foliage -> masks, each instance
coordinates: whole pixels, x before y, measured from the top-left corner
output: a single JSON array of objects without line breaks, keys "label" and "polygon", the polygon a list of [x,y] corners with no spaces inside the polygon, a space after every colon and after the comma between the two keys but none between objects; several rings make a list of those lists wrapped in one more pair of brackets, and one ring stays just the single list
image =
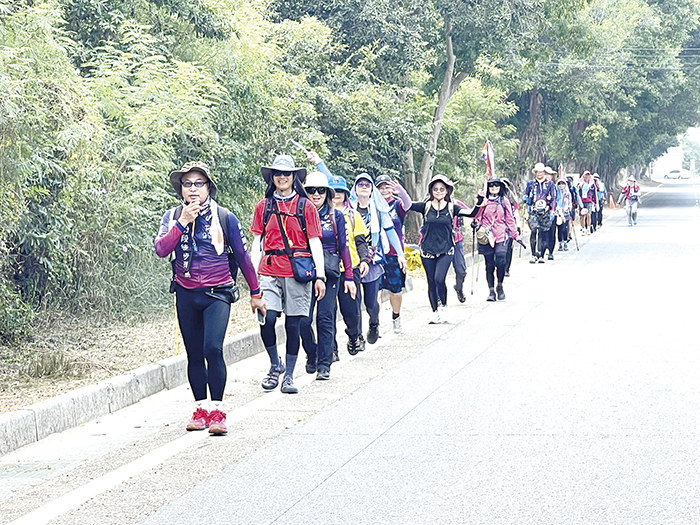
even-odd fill
[{"label": "foliage", "polygon": [[188,159],[210,163],[220,190],[218,199],[248,224],[255,204],[265,190],[258,170],[279,153],[291,153],[300,165],[306,160],[290,138],[318,151],[334,171],[351,179],[361,170],[394,175],[418,192],[415,161],[434,154],[434,169],[459,181],[458,194],[468,200],[485,173],[479,154],[486,138],[494,143],[498,173],[522,181],[535,160],[598,171],[608,183],[626,166],[643,165],[677,142],[677,136],[700,120],[700,71],[696,66],[700,43],[700,2],[694,0],[504,0],[469,1],[367,0],[36,0],[29,2],[0,1],[0,182],[6,190],[0,194],[0,344],[32,336],[31,317],[41,309],[61,309],[98,319],[142,313],[167,306],[168,264],[153,254],[152,241],[162,213],[176,202],[165,175]]}]

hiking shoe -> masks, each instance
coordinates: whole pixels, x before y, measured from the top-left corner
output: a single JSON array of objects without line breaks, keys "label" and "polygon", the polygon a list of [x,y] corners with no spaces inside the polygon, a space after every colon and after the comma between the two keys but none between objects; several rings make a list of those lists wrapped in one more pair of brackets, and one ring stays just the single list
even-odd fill
[{"label": "hiking shoe", "polygon": [[316,364],[311,362],[312,361],[307,360],[306,367],[305,366],[306,371],[308,374],[312,374],[316,372],[317,370],[317,368]]},{"label": "hiking shoe", "polygon": [[333,350],[332,357],[332,362],[338,362],[339,360],[339,354],[337,348]]},{"label": "hiking shoe", "polygon": [[361,333],[358,337],[358,343],[357,348],[358,346],[358,352],[361,352],[365,350],[365,340],[363,335]]},{"label": "hiking shoe", "polygon": [[486,300],[489,302],[495,302],[496,300],[496,294],[494,288],[489,288],[489,294]]},{"label": "hiking shoe", "polygon": [[458,299],[460,303],[464,303],[466,300],[466,298],[462,289],[457,286],[454,287],[454,288],[457,294]]},{"label": "hiking shoe", "polygon": [[503,287],[502,285],[498,285],[496,288],[497,295],[497,299],[500,301],[502,301],[506,299],[506,298]]},{"label": "hiking shoe", "polygon": [[533,264],[538,262],[538,258],[537,256],[533,256],[530,260],[529,262],[532,264]]},{"label": "hiking shoe", "polygon": [[396,335],[402,332],[402,329],[400,317],[396,317],[398,318],[393,319],[393,331]]},{"label": "hiking shoe", "polygon": [[298,388],[294,385],[292,376],[285,376],[282,382],[281,391],[282,393],[291,394],[298,394]]},{"label": "hiking shoe", "polygon": [[379,333],[378,324],[373,324],[372,326],[371,324],[367,334],[367,342],[370,344],[375,344],[377,341],[379,337]]},{"label": "hiking shoe", "polygon": [[504,277],[510,277],[510,273],[509,270],[506,270],[504,274]]},{"label": "hiking shoe", "polygon": [[544,264],[545,262],[545,261],[544,257],[540,257],[542,258],[538,258],[537,262],[540,264]]},{"label": "hiking shoe", "polygon": [[565,250],[563,251],[568,251],[568,243],[564,243],[563,249]]},{"label": "hiking shoe", "polygon": [[226,414],[219,410],[215,410],[210,413],[209,433],[213,435],[222,435],[227,433],[227,427],[225,423],[226,418]]},{"label": "hiking shoe", "polygon": [[316,378],[318,380],[328,380],[330,377],[330,372],[329,368],[321,367],[318,371]]},{"label": "hiking shoe", "polygon": [[441,324],[441,320],[440,313],[439,311],[434,311],[431,315],[430,319],[429,320],[429,324]]},{"label": "hiking shoe", "polygon": [[550,253],[548,256],[548,260],[554,260],[554,258],[553,254]]},{"label": "hiking shoe", "polygon": [[263,389],[268,390],[272,390],[278,386],[280,374],[284,373],[286,369],[284,364],[280,358],[278,366],[273,365],[270,370],[267,376],[262,380],[261,385]]},{"label": "hiking shoe", "polygon": [[558,251],[562,251],[564,250],[563,243],[564,242],[560,243],[559,244]]},{"label": "hiking shoe", "polygon": [[351,355],[355,355],[360,351],[359,346],[359,338],[358,338],[354,340],[348,340],[347,347],[348,353]]},{"label": "hiking shoe", "polygon": [[193,414],[191,419],[186,426],[186,430],[189,431],[204,430],[209,426],[210,416],[209,412],[203,408],[197,408]]}]

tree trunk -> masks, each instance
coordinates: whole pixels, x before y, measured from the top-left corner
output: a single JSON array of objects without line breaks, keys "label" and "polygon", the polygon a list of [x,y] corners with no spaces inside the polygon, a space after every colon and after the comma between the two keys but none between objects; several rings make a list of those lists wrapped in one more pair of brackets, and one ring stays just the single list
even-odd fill
[{"label": "tree trunk", "polygon": [[[414,155],[413,148],[409,148],[406,154],[404,165],[404,187],[413,200],[420,200],[422,197],[422,192],[418,189],[414,160]],[[418,244],[418,234],[421,223],[420,219],[417,213],[410,213],[406,215],[404,224],[405,232],[405,242],[411,244]]]},{"label": "tree trunk", "polygon": [[518,158],[526,165],[530,165],[536,162],[547,162],[546,148],[541,135],[541,127],[543,112],[543,96],[537,89],[533,89],[530,93],[530,98],[528,111],[529,115],[529,123],[521,138],[520,145],[518,149]]},{"label": "tree trunk", "polygon": [[417,180],[417,191],[427,192],[427,184],[432,175],[436,154],[438,141],[440,134],[445,111],[447,105],[451,96],[455,93],[461,82],[467,77],[466,73],[458,73],[455,77],[454,70],[456,58],[453,51],[453,46],[451,34],[452,26],[450,20],[445,19],[445,33],[447,62],[442,84],[439,92],[437,105],[434,111],[433,123],[433,127],[426,146]]}]

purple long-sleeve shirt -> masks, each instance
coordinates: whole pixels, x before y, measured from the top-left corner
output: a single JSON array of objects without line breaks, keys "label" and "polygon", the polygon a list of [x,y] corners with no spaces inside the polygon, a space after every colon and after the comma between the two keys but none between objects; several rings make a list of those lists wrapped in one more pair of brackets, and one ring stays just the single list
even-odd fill
[{"label": "purple long-sleeve shirt", "polygon": [[[319,212],[322,229],[322,236],[321,240],[323,249],[335,254],[339,254],[343,264],[345,280],[353,280],[353,273],[351,256],[348,244],[348,237],[345,218],[342,212],[331,208],[326,204]],[[329,212],[331,209],[335,215],[335,230],[332,225]]]},{"label": "purple long-sleeve shirt", "polygon": [[[175,208],[171,208],[163,215],[158,233],[154,242],[155,250],[158,256],[167,257],[175,250],[175,281],[185,288],[190,289],[210,287],[232,283],[233,279],[230,272],[227,252],[217,253],[211,241],[210,229],[212,218],[211,209],[204,215],[197,218],[195,222],[194,244],[197,250],[191,249],[192,259],[189,278],[184,276],[183,249],[180,241],[185,228],[172,219]],[[250,289],[252,295],[259,293],[260,289],[255,269],[247,251],[247,240],[239,219],[229,210],[228,220],[229,230],[226,236],[234,252],[237,263]]]}]

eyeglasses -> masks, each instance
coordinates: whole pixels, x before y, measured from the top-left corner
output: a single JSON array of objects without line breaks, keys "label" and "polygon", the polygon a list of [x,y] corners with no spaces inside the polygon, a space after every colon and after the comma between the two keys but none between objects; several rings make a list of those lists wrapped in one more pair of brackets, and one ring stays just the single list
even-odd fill
[{"label": "eyeglasses", "polygon": [[368,188],[372,186],[372,183],[368,181],[361,181],[356,183],[356,186],[360,188]]},{"label": "eyeglasses", "polygon": [[194,182],[190,181],[183,181],[185,182],[181,182],[181,186],[187,188],[194,186],[199,189],[209,184],[209,181],[198,181]]},{"label": "eyeglasses", "polygon": [[434,192],[443,192],[447,191],[447,188],[441,186],[439,187],[435,187],[431,190]]},{"label": "eyeglasses", "polygon": [[291,172],[281,172],[275,171],[277,172],[273,172],[273,177],[290,177],[294,174]]},{"label": "eyeglasses", "polygon": [[323,187],[306,187],[305,189],[306,191],[309,195],[317,193],[317,194],[322,195],[326,194],[327,188]]}]

